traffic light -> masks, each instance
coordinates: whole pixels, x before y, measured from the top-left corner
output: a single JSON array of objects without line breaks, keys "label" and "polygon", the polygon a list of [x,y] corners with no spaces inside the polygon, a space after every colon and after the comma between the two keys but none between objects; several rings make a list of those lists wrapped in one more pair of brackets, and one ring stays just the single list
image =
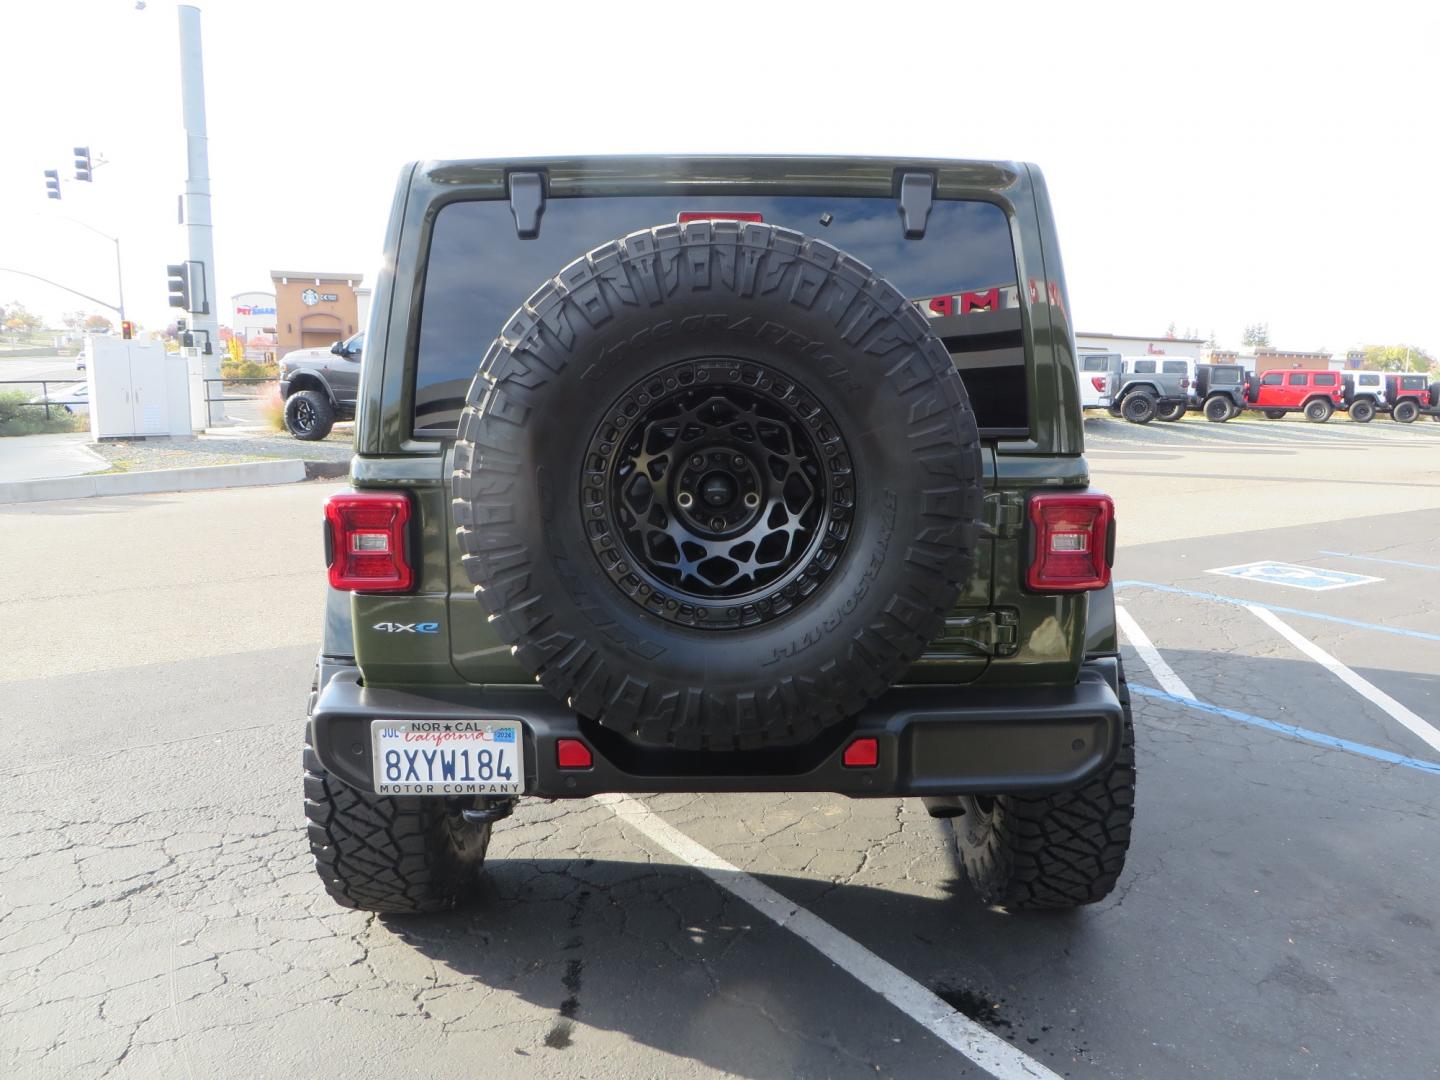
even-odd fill
[{"label": "traffic light", "polygon": [[61,194],[58,170],[45,170],[47,198],[58,200],[62,198]]},{"label": "traffic light", "polygon": [[123,340],[132,340],[134,333],[134,323],[128,319],[121,322],[121,335]]},{"label": "traffic light", "polygon": [[89,147],[74,147],[75,160],[75,181],[92,182],[93,167]]},{"label": "traffic light", "polygon": [[167,265],[169,297],[169,306],[179,308],[187,311],[191,310],[191,302],[189,272],[189,263]]}]

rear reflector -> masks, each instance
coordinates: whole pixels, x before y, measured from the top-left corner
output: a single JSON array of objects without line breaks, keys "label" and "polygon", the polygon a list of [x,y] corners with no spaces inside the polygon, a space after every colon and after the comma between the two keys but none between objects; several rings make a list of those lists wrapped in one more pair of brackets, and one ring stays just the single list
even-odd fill
[{"label": "rear reflector", "polygon": [[1099,493],[1070,494],[1041,492],[1032,496],[1029,503],[1029,515],[1032,527],[1032,557],[1025,581],[1030,591],[1046,593],[1086,591],[1104,588],[1110,583],[1110,564],[1113,558],[1112,538],[1114,517],[1113,503],[1109,496]]},{"label": "rear reflector", "polygon": [[749,222],[763,222],[763,214],[756,212],[724,211],[696,211],[686,212],[682,211],[677,214],[677,223],[683,223],[702,220],[733,220]]},{"label": "rear reflector", "polygon": [[878,740],[873,737],[862,737],[854,740],[846,748],[842,756],[842,764],[849,768],[869,768],[876,767],[878,763]]},{"label": "rear reflector", "polygon": [[593,763],[592,755],[587,745],[579,740],[568,738],[561,738],[556,741],[556,762],[558,767],[562,769],[587,769],[592,767]]},{"label": "rear reflector", "polygon": [[407,534],[412,510],[407,494],[396,492],[346,491],[332,496],[326,503],[326,556],[330,585],[338,590],[372,593],[396,593],[409,591],[414,585],[414,573],[409,561]]}]

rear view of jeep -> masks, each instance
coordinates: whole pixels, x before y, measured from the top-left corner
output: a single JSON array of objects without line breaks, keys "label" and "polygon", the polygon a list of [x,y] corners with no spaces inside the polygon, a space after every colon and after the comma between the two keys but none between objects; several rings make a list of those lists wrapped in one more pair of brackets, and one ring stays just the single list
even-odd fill
[{"label": "rear view of jeep", "polygon": [[1110,499],[1089,489],[1070,313],[1047,192],[1034,166],[1004,162],[722,157],[426,162],[405,168],[393,204],[360,381],[351,487],[326,505],[325,546],[330,588],[303,761],[310,846],[329,894],[342,905],[394,913],[435,911],[463,901],[481,872],[490,833],[523,798],[578,799],[611,792],[788,792],[919,799],[949,820],[967,876],[986,901],[1012,909],[1070,907],[1107,896],[1123,868],[1134,804],[1133,736],[1109,585],[1116,525]]}]

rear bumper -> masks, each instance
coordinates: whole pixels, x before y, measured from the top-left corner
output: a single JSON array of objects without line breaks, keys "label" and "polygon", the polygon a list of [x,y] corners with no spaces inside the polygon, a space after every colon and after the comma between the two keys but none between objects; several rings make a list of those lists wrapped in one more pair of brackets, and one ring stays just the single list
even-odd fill
[{"label": "rear bumper", "polygon": [[[364,687],[355,668],[331,669],[313,706],[314,749],[328,772],[353,787],[372,791],[369,726],[376,720],[516,719],[525,727],[526,795],[553,798],[580,798],[607,792],[827,792],[855,796],[929,796],[1058,790],[1081,784],[1111,761],[1119,743],[1121,724],[1114,659],[1087,662],[1075,686],[1022,688],[897,687],[813,746],[783,751],[719,753],[642,750],[582,719],[540,689],[506,688],[418,691]],[[556,740],[582,738],[592,750],[595,764],[587,770],[560,769],[556,763]],[[878,764],[871,768],[846,768],[840,761],[845,746],[862,735],[878,740]]]}]

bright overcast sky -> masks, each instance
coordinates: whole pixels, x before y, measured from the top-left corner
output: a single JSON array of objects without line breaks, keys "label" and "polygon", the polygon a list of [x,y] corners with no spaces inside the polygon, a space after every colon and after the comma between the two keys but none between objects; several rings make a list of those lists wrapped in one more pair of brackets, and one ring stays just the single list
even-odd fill
[{"label": "bright overcast sky", "polygon": [[[1440,355],[1440,172],[1437,5],[1420,3],[1044,3],[810,4],[583,4],[208,0],[202,7],[219,293],[268,288],[270,268],[374,273],[394,180],[401,163],[416,158],[643,152],[822,152],[1028,159],[1044,168],[1057,211],[1073,311],[1080,329],[1156,335],[1172,322],[1234,346],[1247,322],[1268,321],[1275,345],[1305,348],[1405,342]],[[10,0],[4,21],[4,135],[0,139],[0,261],[105,298],[114,296],[113,248],[57,216],[67,213],[123,238],[130,314],[152,327],[168,323],[163,265],[186,256],[175,203],[184,181],[175,4],[154,0],[139,12],[133,0]],[[70,170],[70,147],[86,143],[109,160],[91,185],[70,183],[60,204],[44,199],[42,169]],[[11,274],[0,274],[0,301],[15,297],[51,316],[84,303]]]}]

